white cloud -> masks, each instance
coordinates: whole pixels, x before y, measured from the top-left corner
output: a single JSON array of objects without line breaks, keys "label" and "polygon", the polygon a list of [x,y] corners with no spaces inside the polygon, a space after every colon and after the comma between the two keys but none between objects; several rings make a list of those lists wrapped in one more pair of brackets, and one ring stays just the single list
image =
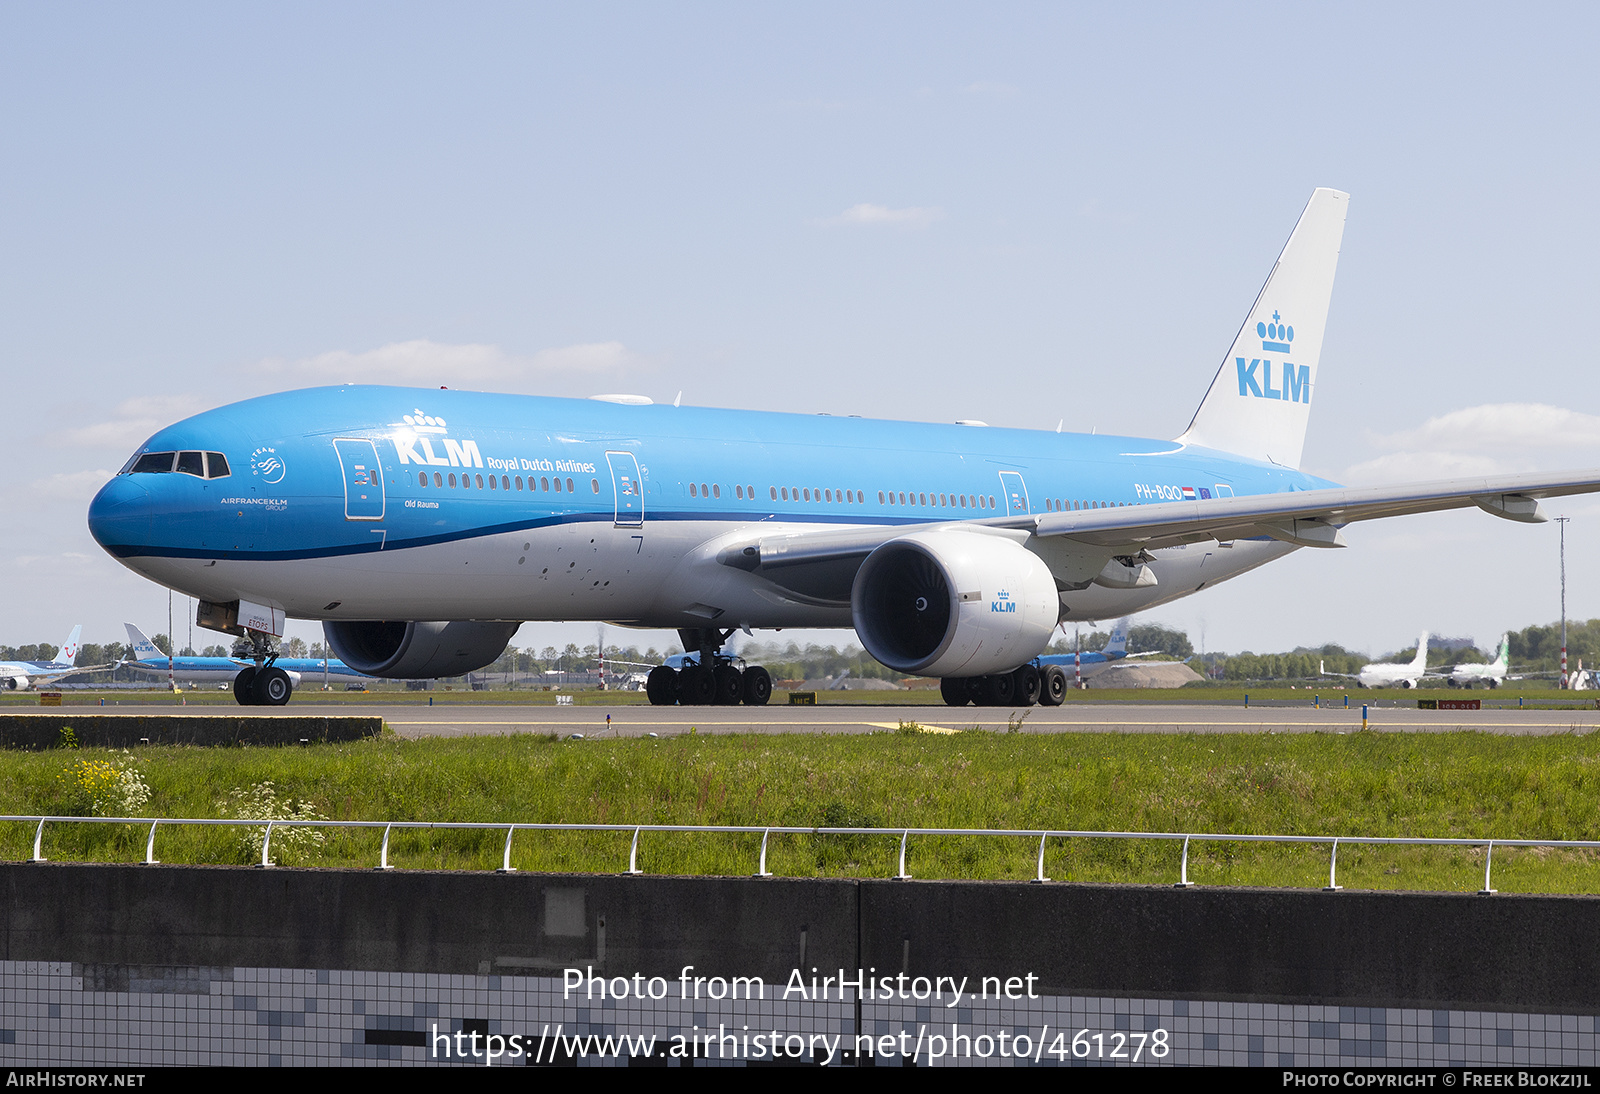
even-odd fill
[{"label": "white cloud", "polygon": [[1563,407],[1529,403],[1485,404],[1457,410],[1430,419],[1415,429],[1372,439],[1382,447],[1404,447],[1459,450],[1552,448],[1600,449],[1600,417]]},{"label": "white cloud", "polygon": [[131,451],[159,428],[204,409],[205,403],[194,394],[165,396],[141,396],[126,400],[115,408],[111,419],[62,431],[50,436],[51,443],[63,447],[103,447]]},{"label": "white cloud", "polygon": [[74,502],[86,504],[102,486],[116,474],[113,470],[99,469],[57,473],[27,483],[26,495],[36,501]]},{"label": "white cloud", "polygon": [[943,219],[945,215],[942,209],[935,207],[912,207],[897,209],[870,203],[862,203],[851,207],[838,216],[825,219],[819,222],[825,225],[888,225],[921,229],[938,220]]},{"label": "white cloud", "polygon": [[1503,461],[1487,456],[1445,451],[1408,451],[1387,454],[1350,466],[1341,477],[1341,481],[1354,485],[1377,485],[1407,482],[1438,480],[1512,473],[1516,469],[1506,466]]},{"label": "white cloud", "polygon": [[1347,468],[1341,479],[1352,484],[1373,484],[1515,473],[1558,468],[1579,468],[1593,464],[1600,453],[1600,417],[1562,407],[1528,403],[1506,403],[1464,408],[1431,418],[1415,428],[1385,435],[1369,434],[1367,441],[1376,448],[1392,450]]},{"label": "white cloud", "polygon": [[528,356],[510,354],[496,346],[485,344],[441,344],[424,339],[389,344],[366,352],[333,351],[294,361],[275,360],[264,363],[270,370],[325,382],[376,382],[401,385],[447,386],[482,383],[513,384],[519,380],[573,372],[596,373],[643,366],[647,361],[618,342],[587,343],[543,350]]},{"label": "white cloud", "polygon": [[965,93],[975,95],[984,95],[1003,98],[1012,98],[1021,94],[1021,90],[1018,86],[1008,83],[989,81],[976,81],[961,88]]}]

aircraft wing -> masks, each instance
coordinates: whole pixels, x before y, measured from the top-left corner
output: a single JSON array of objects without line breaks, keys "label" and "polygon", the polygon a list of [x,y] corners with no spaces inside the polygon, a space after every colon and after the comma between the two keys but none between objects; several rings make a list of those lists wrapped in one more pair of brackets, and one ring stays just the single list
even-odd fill
[{"label": "aircraft wing", "polygon": [[1263,536],[1303,546],[1346,547],[1340,528],[1359,521],[1477,506],[1495,516],[1526,523],[1547,521],[1538,500],[1600,491],[1600,468],[1554,475],[1531,474],[1448,480],[1365,488],[1341,488],[1157,503],[1065,512],[1015,514],[996,518],[808,530],[802,528],[754,529],[721,545],[717,562],[760,574],[802,598],[822,602],[848,600],[855,572],[863,559],[882,543],[910,533],[955,527],[1005,536],[1063,537],[1093,547],[1136,551],[1210,540],[1224,541]]},{"label": "aircraft wing", "polygon": [[[1359,521],[1477,506],[1496,516],[1531,524],[1548,520],[1538,505],[1540,499],[1600,491],[1600,468],[1559,475],[1530,474],[1440,481],[1368,488],[1345,488],[1171,502],[1095,510],[1037,514],[1025,518],[1038,536],[1065,536],[1092,545],[1154,548],[1213,539],[1224,541],[1261,535],[1304,546],[1345,547],[1340,527]],[[1020,518],[1007,518],[1002,523],[1015,527],[1023,523]]]}]

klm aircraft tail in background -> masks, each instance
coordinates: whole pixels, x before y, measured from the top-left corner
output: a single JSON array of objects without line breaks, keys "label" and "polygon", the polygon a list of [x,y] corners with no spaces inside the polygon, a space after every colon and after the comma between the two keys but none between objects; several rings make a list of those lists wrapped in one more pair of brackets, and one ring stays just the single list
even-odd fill
[{"label": "klm aircraft tail in background", "polygon": [[1300,464],[1349,200],[1348,195],[1329,188],[1315,190],[1187,430],[1178,441],[1294,468]]}]

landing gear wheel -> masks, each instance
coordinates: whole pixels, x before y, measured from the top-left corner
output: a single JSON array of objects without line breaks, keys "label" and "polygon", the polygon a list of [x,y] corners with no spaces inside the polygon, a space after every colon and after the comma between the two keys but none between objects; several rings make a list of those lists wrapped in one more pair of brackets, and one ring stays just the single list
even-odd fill
[{"label": "landing gear wheel", "polygon": [[743,683],[744,693],[744,701],[745,705],[762,706],[767,705],[772,693],[772,683],[769,671],[759,666],[755,666],[745,670]]},{"label": "landing gear wheel", "polygon": [[731,665],[722,664],[715,667],[713,675],[715,693],[713,702],[717,705],[737,705],[741,702],[744,692],[743,674]]},{"label": "landing gear wheel", "polygon": [[679,700],[682,705],[709,705],[714,701],[716,693],[716,680],[711,672],[697,665],[688,665],[679,672]]},{"label": "landing gear wheel", "polygon": [[982,677],[981,682],[982,705],[993,706],[1010,706],[1015,700],[1015,678],[1010,672]]},{"label": "landing gear wheel", "polygon": [[1039,700],[1041,689],[1041,682],[1039,670],[1031,664],[1025,664],[1012,672],[1014,683],[1014,702],[1020,706],[1034,706]]},{"label": "landing gear wheel", "polygon": [[1069,687],[1067,677],[1063,669],[1057,665],[1051,665],[1046,667],[1041,675],[1041,690],[1039,698],[1041,705],[1054,707],[1062,704]]},{"label": "landing gear wheel", "polygon": [[967,705],[973,698],[971,685],[972,681],[968,678],[945,677],[940,680],[940,692],[946,704],[953,707],[961,707]]},{"label": "landing gear wheel", "polygon": [[293,689],[292,682],[285,671],[274,667],[269,667],[256,672],[251,688],[257,705],[283,706],[289,702]]},{"label": "landing gear wheel", "polygon": [[241,705],[256,705],[257,701],[254,694],[253,686],[257,671],[254,667],[248,667],[241,670],[235,677],[233,683],[233,692],[237,703]]},{"label": "landing gear wheel", "polygon": [[677,671],[667,666],[661,665],[652,669],[648,675],[645,689],[651,705],[672,705],[678,702],[679,681]]}]

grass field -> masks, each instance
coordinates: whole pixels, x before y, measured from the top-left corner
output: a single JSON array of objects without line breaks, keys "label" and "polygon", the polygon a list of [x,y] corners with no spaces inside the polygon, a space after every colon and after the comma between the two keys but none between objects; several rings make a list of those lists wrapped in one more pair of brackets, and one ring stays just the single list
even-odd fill
[{"label": "grass field", "polygon": [[[901,827],[1506,838],[1600,840],[1600,736],[1511,737],[1476,734],[1125,735],[925,734],[908,730],[863,736],[775,735],[572,741],[534,736],[367,742],[302,748],[145,748],[132,759],[151,796],[139,815],[198,818],[226,815],[229,795],[270,781],[281,799],[302,800],[327,819],[871,827],[887,829],[884,837],[773,836],[768,867],[781,876],[893,876]],[[1483,849],[1377,848],[1342,845],[1338,880],[1347,887],[1475,891],[1483,882]],[[1189,878],[1202,884],[1319,887],[1327,882],[1328,847],[1198,843],[1190,851]],[[1078,839],[1051,842],[1045,872],[1055,880],[1166,883],[1177,880],[1180,848],[1174,843]],[[116,760],[123,753],[59,749],[44,753],[0,752],[0,813],[85,814],[91,807],[67,770],[85,759]],[[1036,839],[924,837],[911,841],[908,869],[922,878],[1025,879],[1033,875]],[[639,865],[649,873],[745,875],[755,872],[759,836],[644,835]],[[1494,853],[1494,887],[1505,892],[1600,893],[1600,859],[1590,852],[1498,849]],[[523,870],[617,872],[626,867],[630,834],[517,834],[512,863]],[[490,869],[499,865],[505,833],[397,832],[391,840],[390,861],[409,868]],[[52,860],[138,861],[147,827],[60,824],[46,831],[45,855]],[[253,854],[236,830],[161,829],[156,856],[164,862],[243,863]],[[330,832],[322,848],[285,847],[274,857],[287,864],[370,867],[377,863],[381,831]],[[32,826],[0,824],[0,858],[30,857]]]}]

